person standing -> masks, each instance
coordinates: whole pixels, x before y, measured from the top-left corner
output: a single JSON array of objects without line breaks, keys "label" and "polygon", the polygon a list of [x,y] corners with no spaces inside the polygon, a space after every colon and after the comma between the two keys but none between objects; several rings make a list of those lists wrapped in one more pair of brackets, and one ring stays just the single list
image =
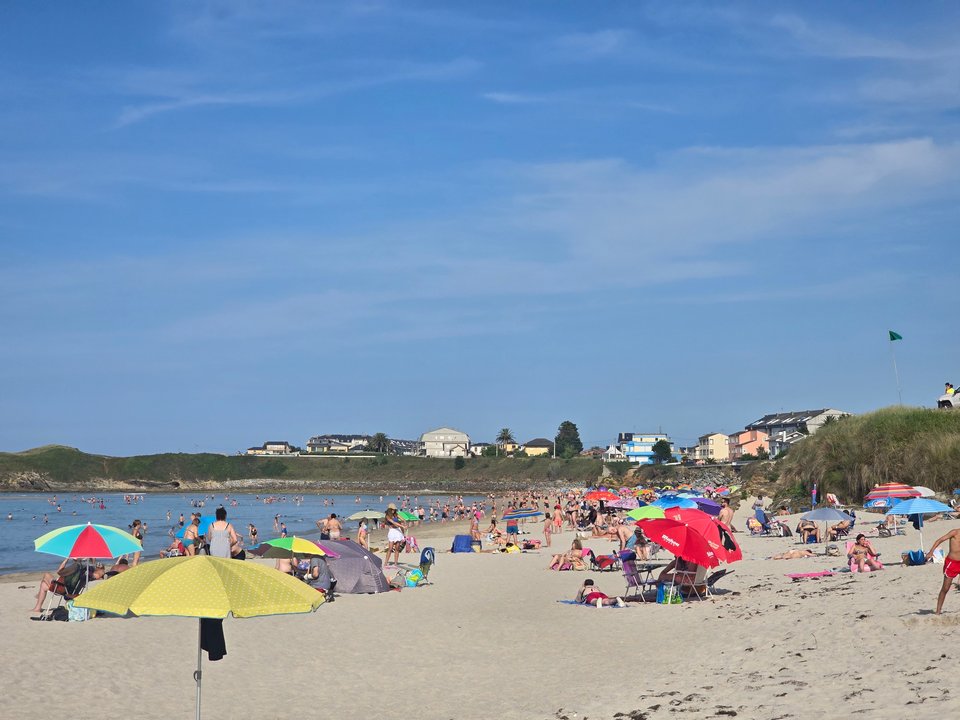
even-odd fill
[{"label": "person standing", "polygon": [[734,512],[730,505],[729,499],[723,498],[721,501],[721,509],[718,515],[718,521],[730,529],[731,532],[738,532],[734,529],[733,524]]},{"label": "person standing", "polygon": [[232,524],[226,521],[227,513],[226,508],[218,507],[215,512],[215,521],[209,525],[206,535],[209,546],[209,555],[229,559],[234,553],[234,547],[239,548],[239,540]]},{"label": "person standing", "polygon": [[[142,547],[144,535],[144,529],[139,519],[135,519],[132,524],[131,529],[131,533],[134,538],[139,541]],[[133,553],[130,563],[130,567],[135,567],[140,562],[141,552],[137,552]]]},{"label": "person standing", "polygon": [[925,560],[929,561],[937,547],[945,541],[949,541],[949,549],[943,565],[943,582],[938,596],[935,614],[940,615],[947,594],[951,585],[960,573],[960,528],[950,531],[938,539],[932,546],[929,552],[925,553]]},{"label": "person standing", "polygon": [[395,557],[395,563],[399,563],[399,555],[405,544],[405,525],[398,515],[397,506],[393,503],[389,503],[387,508],[383,522],[388,531],[387,540],[387,548],[385,557],[384,566],[389,566],[391,554]]}]

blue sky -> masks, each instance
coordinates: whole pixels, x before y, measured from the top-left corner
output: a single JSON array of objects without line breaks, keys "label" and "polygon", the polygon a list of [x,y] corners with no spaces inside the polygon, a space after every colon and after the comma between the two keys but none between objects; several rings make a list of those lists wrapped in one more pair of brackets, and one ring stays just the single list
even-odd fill
[{"label": "blue sky", "polygon": [[738,5],[653,3],[271,2],[6,3],[0,10],[0,321],[0,449],[17,450],[55,441],[105,453],[233,451],[274,438],[298,443],[324,432],[379,432],[410,439],[438,425],[453,425],[486,442],[507,425],[520,440],[553,435],[564,418],[577,423],[586,444],[607,444],[622,430],[664,430],[684,445],[706,431],[732,432],[767,412],[828,406],[858,413],[897,402],[887,330],[894,329],[905,404],[932,405],[946,380],[960,382],[958,231],[960,202],[960,7],[950,3],[753,3]]}]

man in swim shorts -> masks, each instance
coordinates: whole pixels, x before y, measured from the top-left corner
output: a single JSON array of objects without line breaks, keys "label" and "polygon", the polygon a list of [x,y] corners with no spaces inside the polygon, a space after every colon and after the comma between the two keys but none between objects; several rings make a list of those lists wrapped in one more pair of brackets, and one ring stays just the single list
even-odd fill
[{"label": "man in swim shorts", "polygon": [[926,553],[925,559],[929,561],[937,547],[949,539],[949,550],[945,559],[943,568],[944,576],[937,602],[936,611],[937,615],[941,614],[942,606],[951,585],[960,573],[960,529],[955,529],[940,537],[932,546],[930,551]]}]

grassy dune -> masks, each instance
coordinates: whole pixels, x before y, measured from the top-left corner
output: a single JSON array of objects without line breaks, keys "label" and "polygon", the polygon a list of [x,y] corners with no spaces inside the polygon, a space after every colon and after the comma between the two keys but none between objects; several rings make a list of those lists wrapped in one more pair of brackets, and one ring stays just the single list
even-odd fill
[{"label": "grassy dune", "polygon": [[385,456],[369,457],[266,457],[171,453],[128,457],[114,457],[88,454],[76,449],[62,446],[47,446],[18,453],[0,453],[0,488],[26,488],[25,478],[34,479],[34,484],[73,490],[94,486],[100,488],[111,482],[160,487],[223,482],[228,480],[265,479],[292,481],[329,486],[332,482],[361,488],[366,485],[385,487],[391,484],[455,488],[459,485],[507,485],[518,488],[533,485],[574,483],[585,484],[595,480],[601,473],[601,461],[587,459],[555,460],[547,458],[468,458],[460,469],[453,460]]},{"label": "grassy dune", "polygon": [[814,435],[791,448],[788,455],[777,463],[781,491],[800,496],[808,494],[812,482],[817,481],[821,493],[833,492],[846,501],[859,500],[877,483],[896,482],[927,486],[934,490],[949,493],[960,484],[960,411],[894,407],[863,415],[851,416],[825,426]]}]

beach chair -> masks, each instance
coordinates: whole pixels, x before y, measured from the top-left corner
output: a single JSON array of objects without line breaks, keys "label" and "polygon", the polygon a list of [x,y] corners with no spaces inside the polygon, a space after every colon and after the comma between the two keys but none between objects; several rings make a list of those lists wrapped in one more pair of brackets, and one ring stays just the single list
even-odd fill
[{"label": "beach chair", "polygon": [[675,588],[685,597],[695,596],[699,601],[709,596],[709,588],[707,584],[707,567],[698,565],[696,571],[686,572],[683,571],[674,573],[674,585],[671,589],[671,595]]},{"label": "beach chair", "polygon": [[763,508],[757,507],[754,514],[755,519],[761,528],[761,532],[759,534],[767,535],[771,534],[770,520]]},{"label": "beach chair", "polygon": [[72,600],[79,596],[87,586],[87,571],[80,563],[74,563],[65,568],[59,576],[53,580],[48,591],[45,605],[39,617],[44,620],[52,619],[53,614],[64,602]]},{"label": "beach chair", "polygon": [[[849,563],[849,568],[852,573],[860,572],[859,571],[853,558],[850,558]],[[846,543],[846,553],[848,556],[851,549],[855,543],[848,540]],[[883,564],[879,561],[879,555],[875,557],[876,562],[880,565],[880,569],[883,569]],[[865,565],[863,572],[871,572],[873,569]]]},{"label": "beach chair", "polygon": [[621,568],[620,556],[615,554],[597,556],[591,549],[589,556],[591,569],[598,571],[619,571]]},{"label": "beach chair", "polygon": [[640,598],[642,602],[647,602],[643,593],[648,589],[654,588],[658,585],[655,580],[645,580],[642,572],[638,569],[636,560],[626,559],[621,560],[621,568],[623,572],[626,585],[625,597],[635,596]]}]

